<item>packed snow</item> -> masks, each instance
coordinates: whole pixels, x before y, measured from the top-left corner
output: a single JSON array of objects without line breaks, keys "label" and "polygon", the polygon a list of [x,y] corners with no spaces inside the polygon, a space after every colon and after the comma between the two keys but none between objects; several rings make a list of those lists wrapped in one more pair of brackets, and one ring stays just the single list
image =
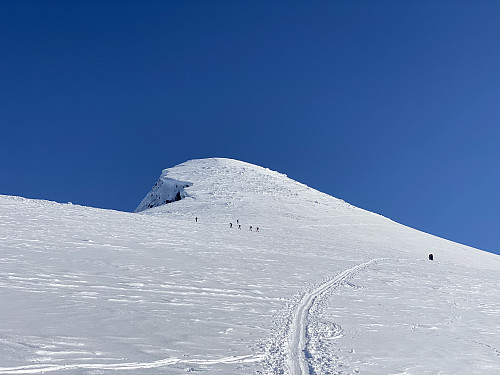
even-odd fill
[{"label": "packed snow", "polygon": [[[215,158],[190,161],[166,170],[134,212],[130,213],[0,195],[0,374],[179,374],[188,372],[214,374],[500,374],[500,256],[428,235],[361,209],[289,179],[283,174],[236,160]],[[429,253],[434,254],[434,261],[427,260]]]}]

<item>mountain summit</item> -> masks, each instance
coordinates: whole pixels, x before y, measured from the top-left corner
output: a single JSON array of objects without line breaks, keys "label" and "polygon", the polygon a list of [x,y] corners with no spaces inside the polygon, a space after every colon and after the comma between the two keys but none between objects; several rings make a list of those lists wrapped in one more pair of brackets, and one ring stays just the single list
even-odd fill
[{"label": "mountain summit", "polygon": [[258,166],[248,163],[231,159],[221,158],[207,158],[188,161],[174,167],[163,170],[162,174],[151,190],[134,211],[139,212],[186,198],[192,204],[187,204],[190,209],[195,209],[194,202],[198,201],[203,204],[213,204],[214,208],[220,206],[239,206],[242,201],[257,200],[273,201],[278,200],[283,201],[293,199],[313,202],[319,200],[325,202],[339,204],[343,202],[330,196],[326,195],[288,178],[286,175]]}]

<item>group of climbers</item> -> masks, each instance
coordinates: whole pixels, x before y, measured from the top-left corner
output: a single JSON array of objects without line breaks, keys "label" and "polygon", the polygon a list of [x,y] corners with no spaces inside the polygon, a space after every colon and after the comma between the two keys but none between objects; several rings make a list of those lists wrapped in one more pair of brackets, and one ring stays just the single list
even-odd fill
[{"label": "group of climbers", "polygon": [[[237,228],[240,229],[241,229],[241,225],[239,221],[239,219],[236,220]],[[249,227],[249,231],[253,231],[253,226],[250,225]],[[233,229],[233,223],[231,222],[229,224],[231,229],[232,227]],[[259,232],[259,227],[256,227],[256,232]]]},{"label": "group of climbers", "polygon": [[[237,228],[241,230],[241,225],[239,219],[236,220]],[[249,227],[249,231],[253,231],[253,226],[250,225]],[[258,232],[260,232],[259,227],[256,227],[255,231]],[[231,222],[229,224],[231,229],[232,227],[233,229],[233,223]],[[195,217],[195,221],[197,224],[198,220],[198,217]]]}]

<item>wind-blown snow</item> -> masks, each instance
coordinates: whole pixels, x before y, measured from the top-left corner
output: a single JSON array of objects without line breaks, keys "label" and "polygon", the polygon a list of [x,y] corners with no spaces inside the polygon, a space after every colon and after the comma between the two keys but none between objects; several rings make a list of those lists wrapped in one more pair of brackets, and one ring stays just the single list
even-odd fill
[{"label": "wind-blown snow", "polygon": [[[500,374],[500,260],[497,256],[422,233],[356,207],[291,180],[278,172],[230,159],[193,160],[166,170],[134,214],[9,196],[0,197],[0,374],[114,374],[118,373],[173,374],[192,372],[217,374]],[[429,253],[436,255],[433,262],[426,259]]]}]

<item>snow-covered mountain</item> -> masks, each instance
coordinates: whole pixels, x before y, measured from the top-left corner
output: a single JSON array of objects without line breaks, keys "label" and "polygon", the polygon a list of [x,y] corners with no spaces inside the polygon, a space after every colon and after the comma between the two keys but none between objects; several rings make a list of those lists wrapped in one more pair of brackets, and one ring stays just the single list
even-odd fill
[{"label": "snow-covered mountain", "polygon": [[[216,374],[500,374],[500,257],[495,255],[425,234],[317,191],[268,169],[229,159],[206,159],[190,161],[165,170],[134,213],[128,213],[0,195],[0,374],[105,374],[109,373],[176,374],[190,372]],[[434,261],[428,261],[428,253],[434,253]]]}]

